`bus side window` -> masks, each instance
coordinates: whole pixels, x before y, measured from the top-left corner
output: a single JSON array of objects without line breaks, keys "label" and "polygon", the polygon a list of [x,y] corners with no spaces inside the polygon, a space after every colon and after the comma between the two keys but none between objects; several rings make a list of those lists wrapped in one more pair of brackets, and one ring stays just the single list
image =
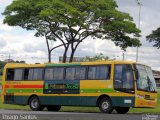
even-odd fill
[{"label": "bus side window", "polygon": [[120,89],[118,90],[123,89],[121,90],[125,89],[130,90],[134,90],[134,82],[133,73],[131,65],[127,65],[128,64],[124,65],[115,65],[114,81],[114,88],[116,89]]},{"label": "bus side window", "polygon": [[134,83],[133,85],[134,81],[132,70],[125,70],[124,74],[124,78],[123,87],[124,88],[132,90],[134,89]]},{"label": "bus side window", "polygon": [[65,79],[68,80],[74,80],[75,74],[75,69],[76,71],[75,67],[68,67],[70,68],[66,68],[66,75]]},{"label": "bus side window", "polygon": [[33,78],[33,69],[28,69],[28,68],[24,70],[24,80],[32,80]]},{"label": "bus side window", "polygon": [[9,81],[10,80],[14,80],[14,69],[8,69],[7,72],[7,80]]},{"label": "bus side window", "polygon": [[105,79],[109,79],[110,73],[110,71],[109,66],[97,66],[96,75],[96,79],[103,79],[101,80]]},{"label": "bus side window", "polygon": [[14,80],[22,80],[23,78],[23,69],[15,69],[14,72],[15,70],[14,75]]},{"label": "bus side window", "polygon": [[84,80],[86,76],[86,67],[76,67],[75,78],[76,80],[80,80],[80,79]]},{"label": "bus side window", "polygon": [[44,79],[47,80],[53,80],[53,68],[46,68],[45,71]]},{"label": "bus side window", "polygon": [[96,80],[100,79],[98,80],[104,80],[109,79],[110,75],[110,65],[101,65],[97,66],[89,66],[88,77],[88,79],[98,79]]},{"label": "bus side window", "polygon": [[28,80],[29,70],[30,69],[25,69],[24,72],[24,80]]},{"label": "bus side window", "polygon": [[43,78],[43,69],[41,68],[36,68],[34,69],[33,70],[33,80],[42,80]]},{"label": "bus side window", "polygon": [[88,79],[96,79],[96,67],[91,66],[93,67],[91,67],[90,65],[88,72]]},{"label": "bus side window", "polygon": [[122,80],[123,76],[123,65],[115,65],[114,78],[114,85],[116,89],[118,89],[122,88],[123,83],[122,82],[123,78]]},{"label": "bus side window", "polygon": [[54,68],[53,71],[54,77],[53,75],[53,80],[64,80],[64,68]]}]

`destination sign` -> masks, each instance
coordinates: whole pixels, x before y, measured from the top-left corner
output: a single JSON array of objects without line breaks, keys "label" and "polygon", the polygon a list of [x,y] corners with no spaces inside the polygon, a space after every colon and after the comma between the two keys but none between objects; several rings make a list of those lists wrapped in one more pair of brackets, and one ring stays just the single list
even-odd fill
[{"label": "destination sign", "polygon": [[80,85],[79,81],[68,81],[64,80],[66,81],[45,81],[44,86],[44,94],[79,94],[80,86]]}]

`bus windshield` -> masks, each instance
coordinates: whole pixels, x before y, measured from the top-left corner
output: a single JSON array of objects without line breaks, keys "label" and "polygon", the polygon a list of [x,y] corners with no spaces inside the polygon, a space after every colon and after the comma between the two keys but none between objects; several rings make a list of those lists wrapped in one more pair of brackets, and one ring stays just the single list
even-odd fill
[{"label": "bus windshield", "polygon": [[153,74],[151,68],[147,66],[136,64],[135,67],[136,65],[137,75],[137,79],[138,77],[137,82],[137,89],[140,90],[151,92],[156,92],[157,90],[155,80],[153,76]]}]

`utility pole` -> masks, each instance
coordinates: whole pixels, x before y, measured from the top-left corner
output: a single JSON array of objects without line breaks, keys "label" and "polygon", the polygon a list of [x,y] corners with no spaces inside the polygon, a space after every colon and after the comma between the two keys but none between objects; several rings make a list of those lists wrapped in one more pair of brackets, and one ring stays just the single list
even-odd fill
[{"label": "utility pole", "polygon": [[[141,8],[143,5],[140,0],[136,0],[137,4],[139,7],[139,19],[138,28],[140,29],[141,16]],[[136,57],[136,62],[138,62],[138,54],[139,50],[137,46]],[[140,40],[140,37],[139,38]]]},{"label": "utility pole", "polygon": [[11,61],[11,57],[9,53],[8,60],[9,64]]},{"label": "utility pole", "polygon": [[123,58],[123,62],[124,60],[124,53],[122,54]]},{"label": "utility pole", "polygon": [[9,53],[9,58],[8,58],[10,61],[10,55]]}]

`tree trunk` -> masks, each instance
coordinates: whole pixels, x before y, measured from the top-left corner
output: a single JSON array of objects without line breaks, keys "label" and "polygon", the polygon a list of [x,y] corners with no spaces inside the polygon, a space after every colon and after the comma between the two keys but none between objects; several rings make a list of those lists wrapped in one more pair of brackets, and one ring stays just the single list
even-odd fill
[{"label": "tree trunk", "polygon": [[65,49],[63,56],[63,61],[61,62],[66,63],[67,51]]},{"label": "tree trunk", "polygon": [[48,62],[51,63],[51,51],[48,51]]},{"label": "tree trunk", "polygon": [[69,62],[72,63],[73,61],[74,54],[76,50],[77,49],[73,49],[71,52],[70,58]]},{"label": "tree trunk", "polygon": [[52,50],[50,50],[49,41],[48,43],[47,34],[46,32],[45,36],[46,42],[48,53],[48,61],[50,64],[51,60],[51,54]]},{"label": "tree trunk", "polygon": [[74,46],[74,42],[72,42],[71,49],[71,53],[69,62],[71,62],[69,63],[73,62],[74,55],[77,48],[81,41],[79,42],[75,45],[75,48]]},{"label": "tree trunk", "polygon": [[69,46],[69,43],[65,48],[65,50],[63,56],[63,61],[61,62],[66,63],[67,54]]}]

